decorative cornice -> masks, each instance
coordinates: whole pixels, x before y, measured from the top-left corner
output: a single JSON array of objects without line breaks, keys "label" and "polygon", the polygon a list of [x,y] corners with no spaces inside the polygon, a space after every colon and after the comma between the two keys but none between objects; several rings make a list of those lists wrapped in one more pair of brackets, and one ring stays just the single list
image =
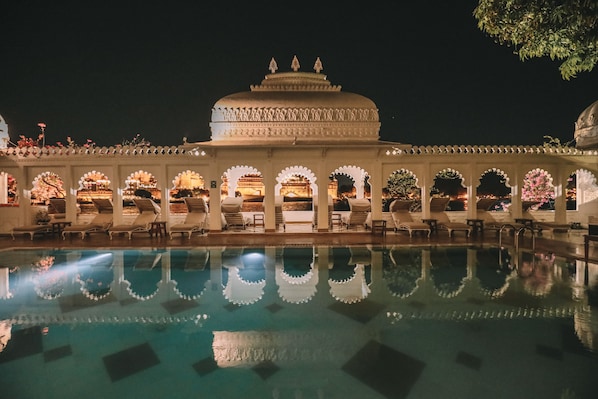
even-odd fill
[{"label": "decorative cornice", "polygon": [[312,122],[328,121],[339,122],[357,122],[362,121],[379,122],[378,110],[370,108],[287,108],[278,107],[252,108],[241,108],[215,107],[212,111],[212,123],[223,122]]}]

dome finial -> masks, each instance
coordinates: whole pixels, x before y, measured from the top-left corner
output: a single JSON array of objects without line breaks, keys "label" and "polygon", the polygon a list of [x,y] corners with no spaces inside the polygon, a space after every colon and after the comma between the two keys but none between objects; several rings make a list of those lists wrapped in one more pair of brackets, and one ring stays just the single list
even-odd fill
[{"label": "dome finial", "polygon": [[272,58],[269,65],[269,71],[270,69],[271,73],[275,73],[277,71],[278,67],[276,62],[273,56]]},{"label": "dome finial", "polygon": [[291,65],[292,70],[295,72],[297,72],[299,70],[300,66],[299,61],[296,55],[293,58]]},{"label": "dome finial", "polygon": [[320,73],[321,70],[323,70],[323,66],[321,61],[319,57],[317,57],[317,58],[314,65],[314,71],[315,69],[316,73]]}]

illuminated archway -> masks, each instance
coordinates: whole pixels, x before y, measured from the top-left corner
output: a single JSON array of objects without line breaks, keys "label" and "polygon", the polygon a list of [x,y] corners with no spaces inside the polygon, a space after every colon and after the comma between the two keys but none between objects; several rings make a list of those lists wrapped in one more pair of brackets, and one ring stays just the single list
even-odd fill
[{"label": "illuminated archway", "polygon": [[495,198],[496,202],[490,210],[499,211],[508,211],[511,201],[511,188],[508,175],[503,171],[497,168],[489,168],[482,173],[479,179],[479,184],[476,188],[476,198]]},{"label": "illuminated archway", "polygon": [[10,174],[5,172],[0,172],[0,205],[18,205],[19,200],[18,193],[18,188],[16,179]]},{"label": "illuminated archway", "polygon": [[383,211],[388,211],[388,207],[391,202],[396,199],[406,199],[414,201],[409,211],[421,211],[421,189],[418,185],[418,179],[414,173],[410,170],[403,168],[398,170],[393,171],[389,176],[386,183],[386,187],[383,188],[382,198],[383,204]]},{"label": "illuminated archway", "polygon": [[47,171],[42,173],[35,177],[32,184],[31,197],[31,201],[32,205],[44,205],[48,203],[50,198],[65,198],[66,194],[63,181],[61,177],[55,173]]},{"label": "illuminated archway", "polygon": [[209,190],[205,188],[205,178],[197,172],[189,170],[185,171],[181,172],[172,180],[172,185],[169,191],[170,212],[175,213],[184,213],[187,211],[184,203],[184,197],[202,197],[209,205]]},{"label": "illuminated archway", "polygon": [[157,180],[151,173],[141,170],[129,174],[125,181],[125,188],[123,191],[123,202],[125,206],[134,206],[133,199],[138,198],[150,198],[159,203],[161,199],[161,194],[157,184]]},{"label": "illuminated archway", "polygon": [[93,170],[84,174],[80,179],[78,183],[79,184],[77,192],[77,202],[81,210],[81,213],[94,213],[97,211],[94,206],[91,205],[94,199],[112,199],[113,192],[110,186],[111,182],[107,176],[104,173]]},{"label": "illuminated archway", "polygon": [[436,196],[451,197],[447,207],[447,211],[462,211],[467,210],[467,204],[468,200],[467,193],[467,189],[464,184],[464,178],[459,171],[450,168],[446,168],[437,173],[434,179],[434,183],[430,191],[430,196]]},{"label": "illuminated archway", "polygon": [[527,172],[524,177],[521,195],[521,199],[524,201],[538,202],[530,208],[534,210],[543,209],[554,210],[555,189],[552,176],[546,171],[540,168],[536,168]]}]

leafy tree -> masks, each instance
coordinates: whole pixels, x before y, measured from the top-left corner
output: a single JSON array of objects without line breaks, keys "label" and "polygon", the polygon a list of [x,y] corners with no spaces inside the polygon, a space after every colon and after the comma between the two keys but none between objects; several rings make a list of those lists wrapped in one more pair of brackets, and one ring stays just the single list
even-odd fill
[{"label": "leafy tree", "polygon": [[598,61],[598,0],[480,0],[473,13],[480,29],[496,39],[499,44],[512,45],[522,61],[532,58],[549,57],[554,60],[563,60],[559,68],[562,77],[567,80],[584,71],[591,71]]}]

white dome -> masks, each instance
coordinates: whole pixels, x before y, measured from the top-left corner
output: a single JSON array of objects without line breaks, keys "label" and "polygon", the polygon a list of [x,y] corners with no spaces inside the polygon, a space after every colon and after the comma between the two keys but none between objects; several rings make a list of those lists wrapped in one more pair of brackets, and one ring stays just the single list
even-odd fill
[{"label": "white dome", "polygon": [[216,102],[213,108],[210,126],[212,134],[212,141],[221,144],[266,144],[276,142],[320,143],[325,142],[353,142],[358,143],[378,141],[380,125],[377,107],[374,102],[363,96],[353,93],[341,92],[341,86],[332,86],[323,73],[294,72],[272,73],[266,76],[260,85],[250,87],[251,91],[232,94],[224,97]]},{"label": "white dome", "polygon": [[576,147],[580,149],[589,149],[598,148],[598,101],[596,101],[583,111],[578,118],[575,124],[575,128],[574,137],[576,141]]}]

